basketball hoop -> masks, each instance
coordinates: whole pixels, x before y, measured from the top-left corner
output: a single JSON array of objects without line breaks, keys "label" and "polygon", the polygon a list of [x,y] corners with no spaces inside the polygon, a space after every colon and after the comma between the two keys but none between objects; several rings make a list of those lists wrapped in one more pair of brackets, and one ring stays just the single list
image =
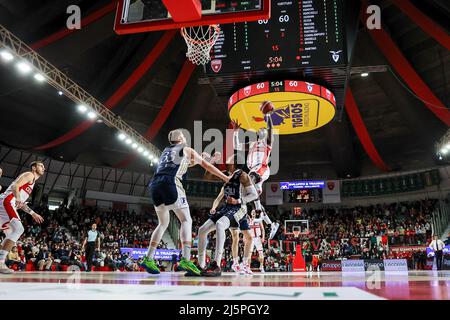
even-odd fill
[{"label": "basketball hoop", "polygon": [[197,65],[204,65],[211,60],[210,53],[211,49],[216,42],[218,38],[220,33],[220,29],[219,25],[211,25],[209,26],[205,26],[185,27],[181,28],[181,33],[187,45],[188,49],[186,55],[191,62]]},{"label": "basketball hoop", "polygon": [[299,231],[301,230],[293,230],[293,232],[292,232],[295,238],[299,238],[301,232]]}]

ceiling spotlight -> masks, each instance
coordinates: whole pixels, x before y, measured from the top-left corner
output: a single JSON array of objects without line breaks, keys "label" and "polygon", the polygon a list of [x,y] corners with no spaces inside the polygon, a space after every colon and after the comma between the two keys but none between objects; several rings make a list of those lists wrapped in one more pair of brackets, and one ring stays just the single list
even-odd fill
[{"label": "ceiling spotlight", "polygon": [[32,68],[28,63],[24,62],[20,62],[16,64],[19,71],[23,74],[27,74],[31,72]]},{"label": "ceiling spotlight", "polygon": [[445,147],[441,149],[440,152],[445,155],[445,154],[449,153],[447,152],[450,150]]},{"label": "ceiling spotlight", "polygon": [[122,133],[121,132],[118,136],[118,139],[122,141],[126,139],[126,135]]},{"label": "ceiling spotlight", "polygon": [[2,51],[1,51],[0,55],[4,61],[9,62],[13,60],[14,58],[14,56],[8,51],[4,50]]},{"label": "ceiling spotlight", "polygon": [[97,119],[96,122],[99,123],[103,123],[103,120],[101,119]]},{"label": "ceiling spotlight", "polygon": [[441,155],[439,155],[439,160],[442,160],[443,159]]},{"label": "ceiling spotlight", "polygon": [[84,113],[89,109],[84,105],[79,105],[77,108],[79,112]]},{"label": "ceiling spotlight", "polygon": [[90,119],[95,119],[97,118],[97,114],[95,112],[91,111],[87,114],[87,117]]},{"label": "ceiling spotlight", "polygon": [[135,143],[133,143],[132,146],[133,149],[135,149],[139,146]]},{"label": "ceiling spotlight", "polygon": [[125,140],[126,144],[131,144],[132,142],[133,141],[129,138]]},{"label": "ceiling spotlight", "polygon": [[45,81],[45,77],[43,75],[39,74],[35,74],[34,77],[37,81],[41,82]]},{"label": "ceiling spotlight", "polygon": [[145,150],[141,147],[139,147],[138,150],[139,153],[143,153],[144,151]]},{"label": "ceiling spotlight", "polygon": [[153,155],[150,154],[148,157],[149,160],[153,160],[154,156],[153,158]]},{"label": "ceiling spotlight", "polygon": [[368,77],[369,75],[369,73],[365,72],[363,73],[361,73],[361,77]]},{"label": "ceiling spotlight", "polygon": [[149,152],[148,151],[144,151],[143,155],[147,157],[149,154]]},{"label": "ceiling spotlight", "polygon": [[58,95],[62,96],[63,94],[63,92],[62,91],[58,91]]}]

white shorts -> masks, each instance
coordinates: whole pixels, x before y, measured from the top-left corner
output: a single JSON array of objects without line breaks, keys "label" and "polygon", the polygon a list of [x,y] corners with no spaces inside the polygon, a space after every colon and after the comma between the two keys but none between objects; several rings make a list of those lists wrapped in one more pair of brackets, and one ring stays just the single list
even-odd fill
[{"label": "white shorts", "polygon": [[8,229],[8,226],[11,220],[14,218],[18,219],[20,222],[20,217],[18,213],[17,212],[15,205],[15,199],[13,195],[14,194],[11,194],[7,196],[0,196],[0,228],[3,230]]},{"label": "white shorts", "polygon": [[252,244],[252,252],[255,247],[256,247],[256,248],[259,253],[262,253],[263,251],[263,247],[262,242],[260,237],[253,237]]}]

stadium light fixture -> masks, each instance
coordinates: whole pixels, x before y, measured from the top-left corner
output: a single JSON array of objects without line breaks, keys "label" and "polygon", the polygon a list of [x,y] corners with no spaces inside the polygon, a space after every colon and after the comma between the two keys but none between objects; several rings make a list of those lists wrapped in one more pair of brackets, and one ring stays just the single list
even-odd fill
[{"label": "stadium light fixture", "polygon": [[141,147],[139,147],[138,150],[139,153],[143,153],[144,151],[145,150]]},{"label": "stadium light fixture", "polygon": [[126,144],[130,145],[132,142],[133,141],[129,138],[125,140]]},{"label": "stadium light fixture", "polygon": [[138,146],[137,143],[133,143],[132,146],[133,149],[137,149]]},{"label": "stadium light fixture", "polygon": [[78,105],[78,106],[77,108],[80,113],[84,113],[88,110],[87,106],[83,105]]},{"label": "stadium light fixture", "polygon": [[45,81],[45,77],[41,74],[38,73],[34,75],[34,77],[37,81],[41,82]]},{"label": "stadium light fixture", "polygon": [[363,73],[361,73],[361,77],[364,77],[362,78],[367,77],[369,76],[369,73],[365,72]]},{"label": "stadium light fixture", "polygon": [[87,115],[88,118],[92,120],[97,118],[97,115],[94,111],[90,111]]},{"label": "stadium light fixture", "polygon": [[146,149],[146,152],[145,150],[143,154],[146,158],[149,154],[149,153]]},{"label": "stadium light fixture", "polygon": [[13,53],[12,55],[9,51],[5,50],[2,50],[0,53],[0,55],[5,62],[9,62],[13,60],[14,58]]},{"label": "stadium light fixture", "polygon": [[118,133],[118,138],[119,140],[124,141],[126,139],[126,135],[124,133],[120,133],[119,135]]},{"label": "stadium light fixture", "polygon": [[58,91],[58,95],[61,96],[63,95],[63,92],[62,91]]},{"label": "stadium light fixture", "polygon": [[18,62],[16,66],[20,73],[24,74],[28,74],[32,71],[32,67],[27,63],[22,61],[23,62]]}]

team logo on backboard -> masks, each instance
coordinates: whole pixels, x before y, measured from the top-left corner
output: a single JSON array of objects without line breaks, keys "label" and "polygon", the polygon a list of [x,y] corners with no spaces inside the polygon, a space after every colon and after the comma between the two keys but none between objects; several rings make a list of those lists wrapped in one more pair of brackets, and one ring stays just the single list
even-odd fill
[{"label": "team logo on backboard", "polygon": [[313,84],[307,83],[307,88],[309,92],[312,92],[313,90]]},{"label": "team logo on backboard", "polygon": [[273,193],[277,192],[278,188],[278,184],[271,184],[271,189]]},{"label": "team logo on backboard", "polygon": [[214,72],[217,73],[221,70],[222,66],[222,60],[218,59],[216,59],[211,61],[211,67]]},{"label": "team logo on backboard", "polygon": [[249,96],[251,94],[252,88],[251,86],[248,86],[244,88],[244,92],[245,96]]},{"label": "team logo on backboard", "polygon": [[327,182],[327,186],[329,190],[334,190],[335,186],[335,182],[331,181],[329,182]]},{"label": "team logo on backboard", "polygon": [[331,55],[332,53],[332,58],[334,62],[338,62],[340,58],[340,53],[343,51],[341,50],[337,51],[330,51]]}]

